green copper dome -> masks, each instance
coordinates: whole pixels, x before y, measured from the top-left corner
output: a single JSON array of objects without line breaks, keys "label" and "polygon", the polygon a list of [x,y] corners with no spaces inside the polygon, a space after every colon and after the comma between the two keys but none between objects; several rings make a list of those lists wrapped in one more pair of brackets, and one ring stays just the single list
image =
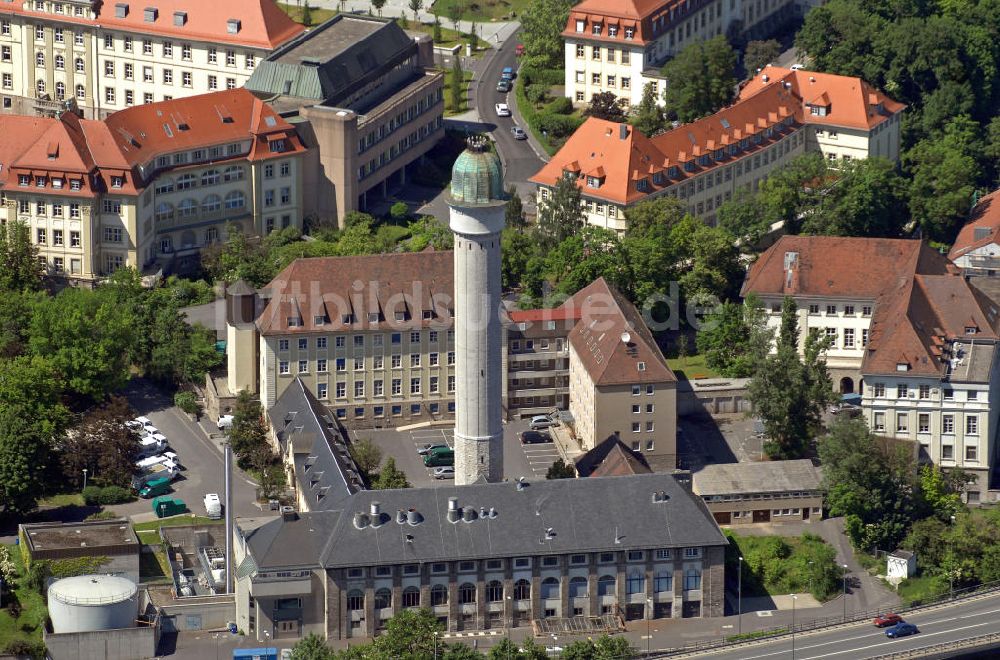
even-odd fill
[{"label": "green copper dome", "polygon": [[467,149],[460,154],[453,167],[451,185],[451,197],[453,202],[461,204],[488,204],[504,200],[505,196],[501,163],[497,155],[486,148],[486,140],[482,137],[469,139]]}]

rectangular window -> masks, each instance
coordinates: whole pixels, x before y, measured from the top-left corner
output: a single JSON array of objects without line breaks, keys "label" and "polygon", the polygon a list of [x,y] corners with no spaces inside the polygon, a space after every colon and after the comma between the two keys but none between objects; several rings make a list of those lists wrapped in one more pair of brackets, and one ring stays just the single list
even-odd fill
[{"label": "rectangular window", "polygon": [[930,415],[926,413],[920,413],[918,416],[918,433],[930,433]]},{"label": "rectangular window", "polygon": [[854,328],[845,328],[843,338],[843,347],[846,349],[853,349],[855,345],[854,332]]},{"label": "rectangular window", "polygon": [[908,432],[908,413],[897,413],[896,432],[899,433],[904,433]]},{"label": "rectangular window", "polygon": [[279,361],[279,374],[289,374],[289,361]]},{"label": "rectangular window", "polygon": [[317,397],[322,400],[328,399],[328,384],[324,383],[317,383]]},{"label": "rectangular window", "polygon": [[337,382],[335,388],[335,396],[339,399],[346,398],[346,382]]},{"label": "rectangular window", "polygon": [[978,415],[966,415],[966,424],[965,435],[970,436],[978,436]]},{"label": "rectangular window", "polygon": [[967,446],[965,449],[965,460],[972,462],[978,462],[978,456],[977,447],[973,445],[974,446]]},{"label": "rectangular window", "polygon": [[875,412],[873,416],[873,430],[877,432],[884,432],[885,428],[885,412]]},{"label": "rectangular window", "polygon": [[946,414],[942,416],[942,434],[954,434],[954,415],[950,414]]},{"label": "rectangular window", "polygon": [[907,384],[897,384],[897,398],[902,399],[908,398],[908,388]]},{"label": "rectangular window", "polygon": [[410,393],[413,394],[421,394],[421,378],[411,378]]}]

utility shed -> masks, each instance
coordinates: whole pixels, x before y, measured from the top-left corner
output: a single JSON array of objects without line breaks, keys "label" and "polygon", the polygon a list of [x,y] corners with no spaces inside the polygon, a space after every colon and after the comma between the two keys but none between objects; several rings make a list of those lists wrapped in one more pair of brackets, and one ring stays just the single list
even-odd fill
[{"label": "utility shed", "polygon": [[732,463],[708,465],[693,474],[693,492],[701,497],[720,525],[733,525],[822,519],[823,494],[821,488],[821,471],[807,459],[795,460],[746,463]]},{"label": "utility shed", "polygon": [[87,558],[100,559],[100,564],[91,566],[84,572],[122,576],[139,583],[139,566],[140,544],[130,521],[123,519],[116,520],[88,521],[77,523],[44,523],[19,525],[20,542],[27,548],[29,560],[49,560],[54,562]]}]

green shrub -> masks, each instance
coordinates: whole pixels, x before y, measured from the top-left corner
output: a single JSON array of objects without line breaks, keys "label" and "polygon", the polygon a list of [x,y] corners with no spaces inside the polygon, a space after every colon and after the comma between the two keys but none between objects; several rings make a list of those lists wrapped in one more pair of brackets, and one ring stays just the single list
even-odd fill
[{"label": "green shrub", "polygon": [[4,649],[5,653],[16,656],[25,656],[33,658],[44,658],[46,654],[45,647],[41,642],[18,639],[12,639],[6,645]]},{"label": "green shrub", "polygon": [[573,106],[572,102],[568,97],[563,96],[555,99],[547,105],[544,109],[546,113],[567,115],[573,113]]},{"label": "green shrub", "polygon": [[565,75],[563,69],[539,69],[532,67],[523,67],[519,72],[519,77],[524,79],[526,85],[535,84],[540,84],[549,87],[555,85],[562,85],[565,81]]},{"label": "green shrub", "polygon": [[101,510],[103,511],[96,512],[85,517],[85,521],[94,521],[109,520],[116,519],[120,517],[119,515],[111,511],[105,510]]},{"label": "green shrub", "polygon": [[408,205],[404,202],[400,201],[393,204],[390,208],[390,215],[392,219],[398,221],[406,219],[409,215],[409,210]]},{"label": "green shrub", "polygon": [[540,113],[537,117],[535,125],[538,129],[547,133],[551,136],[556,138],[567,137],[573,133],[580,125],[581,121],[576,118],[564,115],[560,115],[544,113]]},{"label": "green shrub", "polygon": [[194,393],[189,391],[180,391],[175,394],[174,401],[175,405],[186,413],[196,415],[200,413],[200,408],[198,404],[197,399]]},{"label": "green shrub", "polygon": [[531,84],[526,86],[525,91],[525,95],[530,102],[534,104],[541,104],[547,99],[548,95],[549,86],[542,84]]},{"label": "green shrub", "polygon": [[100,486],[89,486],[83,490],[83,498],[86,505],[109,505],[129,502],[134,500],[135,498],[131,490],[116,486],[98,487]]}]

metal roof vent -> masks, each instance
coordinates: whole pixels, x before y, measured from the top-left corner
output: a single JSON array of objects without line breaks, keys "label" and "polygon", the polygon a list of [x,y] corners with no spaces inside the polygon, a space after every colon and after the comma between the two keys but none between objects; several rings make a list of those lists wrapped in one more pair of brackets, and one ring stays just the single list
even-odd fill
[{"label": "metal roof vent", "polygon": [[528,485],[524,477],[517,477],[516,487],[518,491],[524,490]]},{"label": "metal roof vent", "polygon": [[462,518],[465,523],[470,523],[474,521],[476,517],[476,510],[472,507],[464,507],[462,510]]},{"label": "metal roof vent", "polygon": [[548,541],[553,539],[557,536],[554,528],[548,527],[545,532],[545,540]]},{"label": "metal roof vent", "polygon": [[368,515],[363,513],[354,513],[354,526],[358,529],[363,529],[369,525],[370,519]]},{"label": "metal roof vent", "polygon": [[228,34],[236,34],[240,32],[241,26],[241,21],[238,19],[234,19],[232,18],[227,20],[227,30]]},{"label": "metal roof vent", "polygon": [[144,22],[155,22],[158,17],[158,9],[154,7],[148,7],[144,9]]},{"label": "metal roof vent", "polygon": [[187,12],[183,11],[175,11],[173,15],[173,22],[174,26],[183,27],[187,22]]},{"label": "metal roof vent", "polygon": [[126,18],[128,14],[129,9],[129,5],[126,3],[116,3],[115,8],[115,18]]},{"label": "metal roof vent", "polygon": [[668,501],[671,497],[663,491],[654,491],[652,494],[652,503],[662,503]]},{"label": "metal roof vent", "polygon": [[408,525],[415,526],[419,524],[423,521],[423,517],[415,508],[409,508],[406,515]]},{"label": "metal roof vent", "polygon": [[490,519],[494,519],[497,518],[498,514],[496,508],[492,507],[489,510],[488,515]]},{"label": "metal roof vent", "polygon": [[370,507],[369,515],[371,519],[372,528],[381,526],[385,522],[384,518],[384,514],[382,514],[379,502],[371,502]]},{"label": "metal roof vent", "polygon": [[448,499],[448,505],[447,518],[449,522],[456,523],[459,519],[461,514],[458,505],[458,500],[455,496]]},{"label": "metal roof vent", "polygon": [[406,512],[402,509],[398,509],[396,516],[396,522],[399,524],[404,524],[406,521]]},{"label": "metal roof vent", "polygon": [[412,544],[414,540],[413,536],[409,534],[406,534],[404,538],[406,543]]},{"label": "metal roof vent", "polygon": [[480,508],[479,513],[479,517],[480,519],[484,519],[488,516],[488,511],[486,507],[485,506],[481,507]]}]

